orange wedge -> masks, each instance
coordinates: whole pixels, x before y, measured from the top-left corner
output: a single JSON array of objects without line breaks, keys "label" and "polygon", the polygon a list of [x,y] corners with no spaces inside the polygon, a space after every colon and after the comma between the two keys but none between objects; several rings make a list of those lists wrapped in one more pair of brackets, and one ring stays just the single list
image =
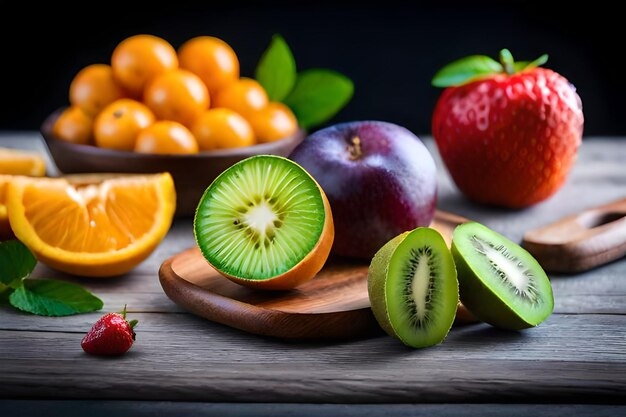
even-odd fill
[{"label": "orange wedge", "polygon": [[56,269],[73,274],[98,277],[119,275],[128,271],[147,258],[165,236],[171,224],[175,209],[176,196],[173,181],[168,173],[154,175],[108,176],[88,175],[54,179],[17,177],[9,183],[6,192],[6,201],[11,226],[16,236],[43,262]]},{"label": "orange wedge", "polygon": [[9,175],[22,175],[39,177],[44,175],[46,169],[44,159],[37,153],[19,150],[4,148],[0,148],[0,174]]},{"label": "orange wedge", "polygon": [[0,175],[0,241],[6,239],[10,239],[13,235],[9,222],[8,217],[8,213],[7,209],[5,205],[5,198],[6,190],[8,182],[11,177],[4,175]]},{"label": "orange wedge", "polygon": [[6,184],[10,180],[12,175],[41,176],[45,175],[46,168],[44,159],[37,153],[19,150],[4,148],[0,148],[0,240],[12,238],[13,234],[10,228],[6,206],[4,205]]}]

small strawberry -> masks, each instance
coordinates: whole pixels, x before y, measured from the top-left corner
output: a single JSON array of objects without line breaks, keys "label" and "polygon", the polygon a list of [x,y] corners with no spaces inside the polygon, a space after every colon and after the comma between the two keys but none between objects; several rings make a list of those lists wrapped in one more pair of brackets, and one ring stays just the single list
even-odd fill
[{"label": "small strawberry", "polygon": [[526,207],[548,198],[562,186],[576,158],[576,153],[581,141],[584,120],[581,101],[574,88],[567,80],[556,72],[538,67],[547,61],[547,54],[532,62],[515,62],[509,51],[505,49],[500,52],[501,64],[485,56],[472,56],[453,62],[438,72],[433,79],[433,86],[448,87],[440,97],[433,114],[432,131],[441,155],[452,177],[460,190],[470,198],[478,202],[514,208]]},{"label": "small strawberry", "polygon": [[133,320],[129,322],[126,319],[126,305],[122,313],[109,313],[100,318],[82,340],[81,345],[84,351],[90,354],[106,356],[121,355],[130,349],[135,339],[135,333],[133,329],[139,321]]}]

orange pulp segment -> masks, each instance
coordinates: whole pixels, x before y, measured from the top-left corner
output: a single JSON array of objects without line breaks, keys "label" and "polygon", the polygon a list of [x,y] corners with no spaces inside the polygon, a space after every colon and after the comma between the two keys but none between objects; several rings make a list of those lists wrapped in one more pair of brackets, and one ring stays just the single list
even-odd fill
[{"label": "orange pulp segment", "polygon": [[9,183],[6,192],[6,198],[10,223],[15,234],[41,261],[59,270],[77,275],[94,276],[111,276],[125,273],[149,256],[169,230],[174,213],[176,196],[172,177],[167,173],[154,175],[108,176],[75,176],[70,179],[63,178],[51,179],[17,178]]}]

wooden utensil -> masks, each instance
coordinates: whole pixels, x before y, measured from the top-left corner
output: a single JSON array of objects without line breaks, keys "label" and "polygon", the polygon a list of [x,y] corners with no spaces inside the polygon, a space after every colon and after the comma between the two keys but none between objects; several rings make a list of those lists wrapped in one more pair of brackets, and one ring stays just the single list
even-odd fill
[{"label": "wooden utensil", "polygon": [[[201,317],[252,333],[283,338],[344,339],[358,337],[380,332],[380,328],[371,312],[367,289],[367,279],[368,263],[343,260],[331,260],[314,279],[291,291],[277,292],[263,292],[246,288],[232,282],[223,277],[208,264],[197,247],[175,255],[164,262],[159,271],[161,285],[168,297],[182,307]],[[438,230],[450,244],[452,232],[457,225],[466,222],[465,218],[438,210],[432,226]],[[475,321],[474,317],[461,306],[456,316],[458,322]]]},{"label": "wooden utensil", "polygon": [[555,272],[581,272],[617,259],[626,255],[626,198],[569,216],[552,224],[527,232],[523,239],[523,246],[537,259],[544,269]]}]

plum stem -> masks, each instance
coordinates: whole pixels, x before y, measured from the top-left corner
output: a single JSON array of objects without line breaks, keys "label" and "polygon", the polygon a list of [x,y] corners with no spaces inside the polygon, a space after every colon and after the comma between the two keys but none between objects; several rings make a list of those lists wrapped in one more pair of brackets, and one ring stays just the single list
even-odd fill
[{"label": "plum stem", "polygon": [[350,154],[350,160],[355,160],[360,159],[362,155],[361,142],[360,138],[358,136],[354,136],[351,140],[351,145],[348,146],[348,150]]}]

